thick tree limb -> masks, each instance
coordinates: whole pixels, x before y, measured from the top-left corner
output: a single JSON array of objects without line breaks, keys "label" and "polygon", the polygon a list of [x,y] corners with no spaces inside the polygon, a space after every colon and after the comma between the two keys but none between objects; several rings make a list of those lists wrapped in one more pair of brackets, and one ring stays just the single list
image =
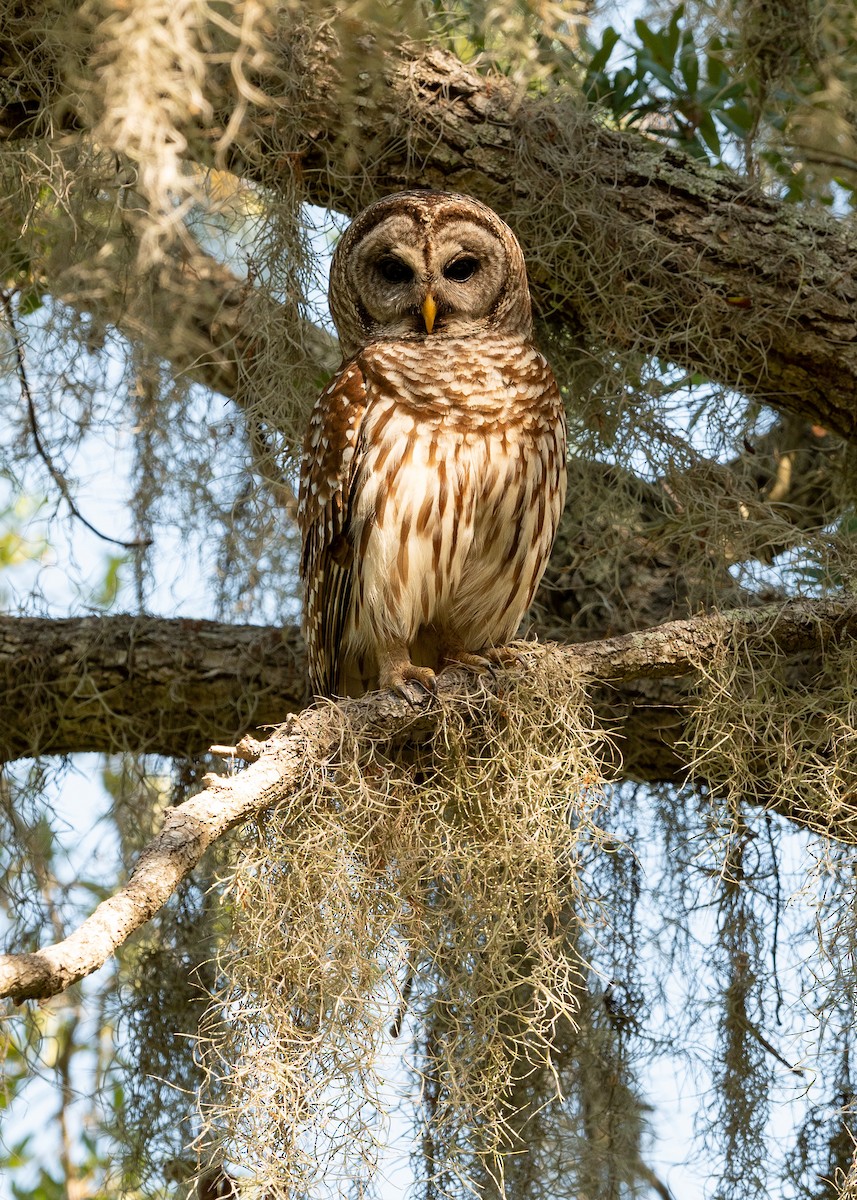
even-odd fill
[{"label": "thick tree limb", "polygon": [[815,648],[821,654],[829,642],[857,635],[857,601],[795,600],[753,609],[710,614],[674,621],[646,630],[563,648],[584,676],[602,683],[622,683],[644,678],[676,677],[693,672],[722,644],[724,638],[757,636],[760,643],[788,654]]},{"label": "thick tree limb", "polygon": [[[278,173],[298,172],[311,200],[350,212],[381,191],[410,186],[454,187],[473,193],[510,215],[530,251],[534,291],[541,311],[602,344],[634,347],[705,371],[711,378],[854,439],[857,429],[857,235],[826,213],[813,213],[766,196],[749,180],[711,169],[641,136],[606,128],[571,94],[523,98],[503,77],[482,75],[441,49],[415,54],[366,41],[353,61],[343,62],[335,43],[325,40],[307,48],[305,29],[269,42],[269,74],[253,82],[271,95],[270,109],[243,124],[233,150],[235,169],[272,185]],[[9,81],[0,110],[0,136],[16,140],[44,136],[49,112],[65,131],[86,132],[86,102],[70,92],[64,105],[51,107],[58,63],[40,46],[22,70],[20,58],[0,45],[0,75]],[[226,67],[209,72],[209,97],[223,129],[246,103]],[[188,139],[201,167],[212,164],[216,139],[201,137],[189,115]],[[623,320],[624,296],[637,299],[633,320]],[[295,91],[283,102],[284,82]]]},{"label": "thick tree limb", "polygon": [[[746,179],[709,168],[643,137],[607,129],[574,98],[525,99],[503,78],[485,77],[439,49],[420,57],[386,55],[364,66],[365,97],[338,85],[329,46],[322,46],[304,63],[308,80],[305,144],[294,155],[310,194],[317,202],[352,211],[374,192],[412,186],[454,187],[478,196],[511,216],[529,251],[533,287],[541,310],[602,343],[650,350],[785,411],[798,413],[853,439],[857,432],[857,234],[831,217],[778,202]],[[272,122],[269,155],[287,133]],[[343,168],[343,159],[359,164],[361,187]],[[630,308],[630,297],[643,295],[646,301]]]},{"label": "thick tree limb", "polygon": [[307,700],[302,644],[297,629],[221,624],[211,621],[120,616],[63,619],[0,617],[0,761],[36,754],[129,750],[183,756],[202,752],[215,740],[233,741],[250,728],[278,723]]},{"label": "thick tree limb", "polygon": [[[0,625],[0,762],[25,756],[93,751],[151,753],[179,756],[203,754],[213,741],[232,744],[250,729],[276,724],[305,705],[307,695],[302,643],[297,629],[234,625],[209,621],[114,616],[59,619],[1,617]],[[690,660],[674,650],[691,640],[698,654],[707,652],[699,629],[715,630],[715,617],[668,622],[653,629],[571,646],[567,649],[597,685],[593,696],[599,718],[620,732],[624,777],[649,782],[675,782],[682,777],[683,761],[678,744],[683,732],[686,691],[681,681]],[[781,608],[769,606],[744,614],[748,629],[764,629],[772,612],[792,614],[772,627],[771,636],[794,639],[782,648],[789,652],[816,644],[828,621],[835,635],[851,630],[848,605],[799,602]],[[638,645],[656,656],[633,673],[627,670]],[[806,611],[806,624],[798,636],[798,614]],[[612,664],[624,664],[618,675]]]},{"label": "thick tree limb", "polygon": [[[182,757],[204,754],[213,741],[232,744],[250,729],[277,724],[307,703],[307,688],[303,647],[298,630],[176,619],[112,616],[57,619],[0,617],[0,762],[34,755],[126,751]],[[681,733],[684,692],[678,680],[644,680],[611,686],[598,695],[598,710],[605,723],[621,729],[624,769],[627,777],[649,781],[672,781],[680,777],[683,762],[674,744]]]},{"label": "thick tree limb", "polygon": [[[232,625],[207,621],[111,616],[58,619],[0,617],[0,762],[33,755],[127,751],[183,757],[203,754],[214,740],[232,744],[250,729],[277,724],[307,703],[307,685],[302,643],[297,629]],[[660,679],[612,686],[599,697],[599,711],[605,723],[622,728],[624,769],[630,778],[652,781],[675,780],[683,765],[674,745],[682,727],[683,690],[676,681]]]},{"label": "thick tree limb", "polygon": [[[416,713],[409,703],[386,693],[374,693],[360,699],[311,708],[291,720],[266,743],[246,743],[258,760],[234,777],[209,777],[205,791],[166,813],[164,829],[142,853],[131,879],[115,896],[102,903],[76,932],[59,944],[31,954],[0,956],[0,995],[19,1000],[52,996],[98,968],[129,935],[152,917],[215,840],[239,823],[275,803],[284,802],[300,786],[308,759],[323,761],[335,753],[341,742],[343,719],[357,737],[387,744],[428,731],[437,723],[441,710],[437,704]],[[549,649],[568,657],[582,678],[602,685],[689,674],[733,631],[788,653],[810,649],[821,655],[828,643],[857,634],[857,601],[842,602],[802,601],[750,611],[705,615],[598,642]],[[504,683],[453,670],[439,678],[440,697],[453,703],[486,688],[502,690]],[[844,810],[830,832],[853,841],[857,811]]]}]

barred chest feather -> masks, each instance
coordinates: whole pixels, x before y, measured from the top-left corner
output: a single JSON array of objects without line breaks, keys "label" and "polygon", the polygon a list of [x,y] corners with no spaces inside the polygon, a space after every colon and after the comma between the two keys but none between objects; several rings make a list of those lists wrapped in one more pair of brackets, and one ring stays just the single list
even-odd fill
[{"label": "barred chest feather", "polygon": [[372,677],[377,647],[398,639],[408,644],[414,662],[437,667],[438,646],[459,645],[473,650],[501,644],[513,637],[547,562],[562,508],[565,489],[565,427],[560,395],[546,361],[532,346],[504,338],[482,341],[475,356],[472,341],[439,340],[429,354],[425,344],[403,342],[370,346],[357,360],[365,380],[367,405],[359,428],[346,440],[357,456],[350,500],[350,538],[354,553],[354,577],[349,612],[344,616],[342,652],[357,659],[361,676]]}]

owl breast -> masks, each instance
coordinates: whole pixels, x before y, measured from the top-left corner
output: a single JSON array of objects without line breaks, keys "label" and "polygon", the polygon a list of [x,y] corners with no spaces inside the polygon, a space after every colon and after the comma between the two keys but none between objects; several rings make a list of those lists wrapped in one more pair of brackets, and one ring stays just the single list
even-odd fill
[{"label": "owl breast", "polygon": [[350,515],[355,574],[350,606],[344,624],[341,652],[364,687],[375,684],[381,648],[404,643],[412,662],[437,669],[458,653],[500,646],[514,635],[548,561],[565,494],[565,431],[561,399],[547,363],[532,346],[513,339],[484,340],[477,364],[459,339],[438,340],[432,354],[407,343],[378,343],[366,349],[357,360],[365,378],[367,403],[359,435],[359,464],[352,484]]}]

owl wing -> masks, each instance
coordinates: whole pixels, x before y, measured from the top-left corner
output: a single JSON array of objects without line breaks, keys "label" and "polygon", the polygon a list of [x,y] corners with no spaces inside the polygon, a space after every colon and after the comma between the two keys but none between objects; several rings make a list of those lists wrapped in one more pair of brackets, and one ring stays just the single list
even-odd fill
[{"label": "owl wing", "polygon": [[359,447],[362,421],[367,405],[367,387],[359,362],[351,360],[322,392],[313,410],[304,445],[299,497],[298,519],[303,539],[300,572],[304,585],[304,631],[311,682],[315,693],[328,696],[342,691],[339,678],[340,650],[351,601],[354,578],[354,548],[351,524],[357,468],[361,458]]}]

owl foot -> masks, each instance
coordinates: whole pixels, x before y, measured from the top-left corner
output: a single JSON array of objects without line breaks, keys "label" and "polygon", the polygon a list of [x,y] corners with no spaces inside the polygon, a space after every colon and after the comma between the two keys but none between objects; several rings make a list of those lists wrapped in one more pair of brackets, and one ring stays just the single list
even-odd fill
[{"label": "owl foot", "polygon": [[463,667],[473,671],[478,674],[486,674],[495,675],[495,663],[486,655],[462,651],[451,651],[444,655],[443,665],[451,667]]},{"label": "owl foot", "polygon": [[501,666],[522,666],[526,665],[526,660],[523,654],[513,646],[505,645],[491,648],[485,651],[485,654],[496,667]]},{"label": "owl foot", "polygon": [[408,662],[391,663],[381,674],[379,686],[390,690],[405,700],[413,707],[418,708],[425,707],[437,694],[437,680],[434,671],[427,667],[420,667]]}]

